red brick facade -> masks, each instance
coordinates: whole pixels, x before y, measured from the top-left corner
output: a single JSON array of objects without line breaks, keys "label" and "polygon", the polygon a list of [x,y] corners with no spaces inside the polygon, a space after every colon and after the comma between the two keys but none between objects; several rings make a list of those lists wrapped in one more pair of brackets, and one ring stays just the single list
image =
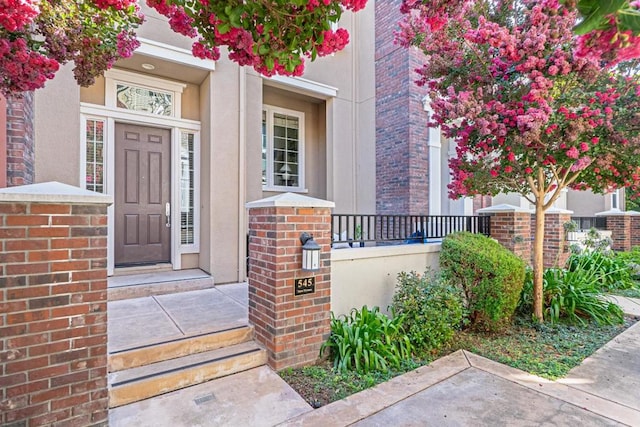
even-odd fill
[{"label": "red brick facade", "polygon": [[106,204],[85,205],[60,203],[0,202],[0,425],[36,426],[45,425],[84,426],[106,424],[108,411],[107,376],[107,284],[106,264],[107,228]]},{"label": "red brick facade", "polygon": [[497,212],[492,214],[490,228],[491,226],[491,237],[495,239],[505,247],[513,252],[529,264],[531,263],[532,234],[531,225],[530,214],[525,212]]},{"label": "red brick facade", "polygon": [[545,226],[543,248],[543,260],[545,268],[552,267],[564,267],[570,254],[567,240],[566,239],[566,233],[564,229],[564,224],[572,220],[569,213],[555,213],[547,212],[545,215]]},{"label": "red brick facade", "polygon": [[630,221],[630,231],[631,241],[630,243],[632,248],[636,246],[640,246],[640,215],[632,215]]},{"label": "red brick facade", "polygon": [[632,216],[628,214],[622,214],[620,215],[611,215],[607,216],[607,230],[612,231],[612,249],[616,251],[629,251],[632,246],[632,240],[639,240],[639,237],[632,238],[632,222],[631,220]]},{"label": "red brick facade", "polygon": [[7,106],[6,99],[1,95],[0,95],[0,188],[3,188],[7,186],[7,176],[6,172],[1,172],[1,171],[7,171]]},{"label": "red brick facade", "polygon": [[399,9],[401,2],[397,0],[388,0],[375,2],[376,51],[375,56],[376,92],[376,207],[378,214],[428,214],[428,169],[429,161],[427,115],[423,108],[422,100],[426,93],[425,88],[418,87],[414,82],[418,76],[414,71],[423,61],[422,53],[414,49],[407,49],[394,44],[394,35],[390,28],[395,28],[400,17]]},{"label": "red brick facade", "polygon": [[6,183],[8,187],[30,184],[34,183],[34,165],[35,161],[34,142],[34,96],[33,92],[25,92],[22,98],[7,98],[6,119],[7,124],[6,133]]},{"label": "red brick facade", "polygon": [[[273,369],[279,370],[288,367],[309,364],[317,359],[320,347],[330,334],[330,284],[331,276],[330,255],[331,245],[330,226],[331,210],[327,208],[273,206],[250,208],[249,213],[249,302],[249,322],[254,325],[256,338],[268,350],[269,364]],[[299,237],[302,232],[310,233],[321,247],[320,271],[306,272],[301,270],[301,259],[302,247]],[[294,296],[295,278],[302,278],[315,276],[315,293]]]}]

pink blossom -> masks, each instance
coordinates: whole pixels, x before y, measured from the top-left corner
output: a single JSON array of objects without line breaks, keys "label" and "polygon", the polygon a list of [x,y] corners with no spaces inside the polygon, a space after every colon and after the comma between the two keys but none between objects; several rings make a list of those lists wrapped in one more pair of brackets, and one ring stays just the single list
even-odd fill
[{"label": "pink blossom", "polygon": [[567,150],[565,154],[567,155],[567,157],[575,159],[578,159],[579,155],[579,152],[577,148],[576,147],[572,147],[568,150]]}]

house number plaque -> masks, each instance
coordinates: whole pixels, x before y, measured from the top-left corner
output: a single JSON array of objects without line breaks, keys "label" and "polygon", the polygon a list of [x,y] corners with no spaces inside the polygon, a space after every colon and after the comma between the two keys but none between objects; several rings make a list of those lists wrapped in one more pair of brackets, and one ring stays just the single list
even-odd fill
[{"label": "house number plaque", "polygon": [[296,296],[315,293],[315,277],[308,277],[306,278],[296,278],[294,286],[294,295]]}]

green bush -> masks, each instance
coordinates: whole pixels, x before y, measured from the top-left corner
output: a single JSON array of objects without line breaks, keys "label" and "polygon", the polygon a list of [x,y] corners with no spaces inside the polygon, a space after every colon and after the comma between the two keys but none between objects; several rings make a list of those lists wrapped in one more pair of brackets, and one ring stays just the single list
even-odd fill
[{"label": "green bush", "polygon": [[393,299],[392,308],[395,313],[404,316],[404,326],[410,341],[417,348],[424,350],[437,349],[450,340],[454,335],[456,330],[461,324],[463,317],[463,311],[462,298],[459,289],[445,284],[428,271],[421,275],[415,272],[401,272],[398,276],[396,290]]},{"label": "green bush", "polygon": [[444,279],[462,289],[471,324],[475,329],[494,330],[502,328],[510,321],[516,309],[524,282],[525,268],[525,262],[494,240],[481,235],[464,232],[449,234],[443,241],[440,257],[440,263]]},{"label": "green bush", "polygon": [[[587,324],[587,320],[592,320],[599,324],[611,325],[622,323],[623,319],[623,312],[619,306],[606,299],[600,288],[600,278],[596,269],[582,268],[579,263],[574,270],[567,270],[555,268],[546,269],[543,275],[543,301],[545,318],[554,323],[564,319],[571,323]],[[519,304],[519,310],[524,313],[530,313],[533,301],[533,274],[529,269]]]},{"label": "green bush", "polygon": [[390,366],[399,368],[403,361],[411,358],[412,346],[402,327],[404,316],[395,316],[391,318],[380,312],[378,307],[369,309],[365,305],[361,310],[353,309],[349,315],[341,316],[337,318],[331,313],[331,334],[328,341],[323,344],[320,351],[321,357],[328,348],[333,359],[335,369],[340,371],[355,370],[361,373],[367,373],[373,371],[387,372]]},{"label": "green bush", "polygon": [[579,269],[592,271],[595,276],[599,279],[597,283],[602,291],[608,292],[618,289],[628,289],[634,287],[634,282],[631,276],[632,270],[627,263],[610,251],[586,251],[576,254],[572,254],[567,262],[567,269],[571,271],[575,271]]},{"label": "green bush", "polygon": [[615,255],[616,259],[623,263],[629,268],[630,276],[635,280],[640,280],[640,246],[632,247],[632,250],[627,252],[617,252]]}]

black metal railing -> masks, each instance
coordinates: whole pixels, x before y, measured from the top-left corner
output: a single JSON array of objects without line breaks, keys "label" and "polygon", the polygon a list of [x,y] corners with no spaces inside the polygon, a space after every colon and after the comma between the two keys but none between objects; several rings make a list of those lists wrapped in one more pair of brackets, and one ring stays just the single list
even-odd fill
[{"label": "black metal railing", "polygon": [[382,215],[332,214],[332,243],[337,244],[343,244],[364,246],[367,242],[389,242],[424,243],[433,239],[440,239],[451,233],[459,231],[466,231],[479,234],[490,235],[490,216],[438,216],[416,215]]},{"label": "black metal railing", "polygon": [[571,217],[572,221],[577,222],[579,230],[590,230],[591,228],[595,228],[601,230],[607,230],[606,217]]}]

